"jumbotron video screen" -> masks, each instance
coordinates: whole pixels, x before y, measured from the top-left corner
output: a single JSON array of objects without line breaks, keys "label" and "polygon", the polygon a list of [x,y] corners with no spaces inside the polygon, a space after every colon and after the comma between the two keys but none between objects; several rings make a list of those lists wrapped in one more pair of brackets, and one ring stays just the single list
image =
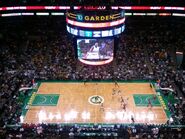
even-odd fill
[{"label": "jumbotron video screen", "polygon": [[82,59],[90,61],[101,61],[109,59],[112,59],[114,54],[113,55],[114,49],[114,39],[77,39],[77,43],[78,57],[80,59]]}]

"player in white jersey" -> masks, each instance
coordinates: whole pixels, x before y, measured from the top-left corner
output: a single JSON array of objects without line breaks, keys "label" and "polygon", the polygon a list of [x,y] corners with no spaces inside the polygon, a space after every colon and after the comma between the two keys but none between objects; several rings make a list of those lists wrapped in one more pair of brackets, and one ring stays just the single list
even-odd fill
[{"label": "player in white jersey", "polygon": [[96,41],[95,45],[92,46],[87,54],[87,59],[100,59],[100,47],[99,47],[97,42]]},{"label": "player in white jersey", "polygon": [[94,43],[96,44],[94,45],[90,48],[90,52],[98,52],[99,53],[100,46],[99,48],[98,43]]}]

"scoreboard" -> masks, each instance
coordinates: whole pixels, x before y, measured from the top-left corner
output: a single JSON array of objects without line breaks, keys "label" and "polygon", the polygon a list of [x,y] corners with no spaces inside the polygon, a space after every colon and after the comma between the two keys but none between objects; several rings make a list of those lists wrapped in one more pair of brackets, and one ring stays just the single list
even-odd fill
[{"label": "scoreboard", "polygon": [[91,65],[101,65],[110,63],[113,59],[114,57],[115,37],[121,34],[125,29],[125,11],[123,10],[118,10],[114,11],[106,10],[99,11],[85,10],[86,11],[81,10],[75,11],[71,10],[66,13],[66,28],[68,32],[69,33],[75,37],[76,54],[79,61],[86,64]]},{"label": "scoreboard", "polygon": [[117,11],[119,10],[115,11],[91,11],[84,11],[86,12],[80,11],[70,11],[66,13],[66,24],[67,31],[73,35],[83,37],[105,37],[118,35],[124,31],[125,27],[125,13],[123,10]]},{"label": "scoreboard", "polygon": [[81,37],[95,38],[100,37],[110,37],[118,35],[122,33],[123,31],[124,33],[125,27],[124,23],[123,25],[122,25],[118,27],[116,27],[113,29],[109,28],[111,29],[94,30],[92,29],[88,30],[90,29],[80,29],[73,27],[69,27],[67,24],[67,31],[73,35]]}]

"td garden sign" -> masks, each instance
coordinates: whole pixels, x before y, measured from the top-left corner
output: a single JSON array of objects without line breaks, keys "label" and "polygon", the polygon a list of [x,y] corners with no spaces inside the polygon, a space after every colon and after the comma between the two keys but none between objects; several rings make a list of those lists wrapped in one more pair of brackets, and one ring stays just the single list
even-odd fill
[{"label": "td garden sign", "polygon": [[83,20],[88,21],[107,21],[116,19],[118,17],[113,16],[113,15],[99,16],[84,16],[84,17],[80,15],[78,15],[77,18],[77,20],[85,21]]},{"label": "td garden sign", "polygon": [[73,20],[84,22],[100,22],[111,21],[123,18],[124,16],[124,12],[122,11],[123,12],[118,12],[114,14],[106,14],[108,15],[97,14],[97,13],[93,15],[92,14],[90,15],[80,13],[76,13],[68,12],[67,14],[67,18],[69,18]]}]

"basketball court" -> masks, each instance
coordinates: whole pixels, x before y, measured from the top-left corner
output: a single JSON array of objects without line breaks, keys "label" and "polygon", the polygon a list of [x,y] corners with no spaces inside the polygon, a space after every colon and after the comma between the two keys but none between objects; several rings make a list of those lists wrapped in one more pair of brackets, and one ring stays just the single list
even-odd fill
[{"label": "basketball court", "polygon": [[[162,124],[166,123],[169,117],[168,110],[164,99],[160,94],[160,90],[155,87],[155,83],[150,84],[149,82],[118,82],[118,86],[113,82],[86,82],[84,85],[84,82],[59,82],[39,82],[36,88],[31,91],[32,93],[26,106],[25,107],[26,111],[24,115],[24,123],[58,123],[71,124],[75,123],[86,124],[128,124],[133,123],[132,116],[134,119],[134,123]],[[121,98],[125,101],[126,105],[126,109],[123,109],[121,103]],[[149,100],[152,106],[148,106]]]}]

